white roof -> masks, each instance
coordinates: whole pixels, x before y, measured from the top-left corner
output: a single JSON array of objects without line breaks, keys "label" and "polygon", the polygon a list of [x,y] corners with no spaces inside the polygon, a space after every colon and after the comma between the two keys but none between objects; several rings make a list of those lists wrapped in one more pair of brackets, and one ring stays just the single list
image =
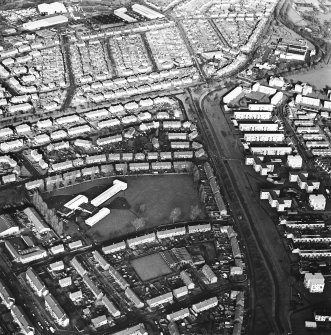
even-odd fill
[{"label": "white roof", "polygon": [[49,4],[43,3],[38,5],[38,9],[40,13],[54,14],[55,13],[65,13],[67,12],[66,8],[63,3],[58,2],[54,2]]}]

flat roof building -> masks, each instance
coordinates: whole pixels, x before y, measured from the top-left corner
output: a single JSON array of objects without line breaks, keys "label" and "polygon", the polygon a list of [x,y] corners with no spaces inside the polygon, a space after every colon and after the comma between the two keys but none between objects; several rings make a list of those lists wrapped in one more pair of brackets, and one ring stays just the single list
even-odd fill
[{"label": "flat roof building", "polygon": [[100,205],[114,196],[121,191],[123,191],[127,189],[127,183],[121,181],[116,179],[113,183],[113,186],[112,186],[102,193],[95,198],[91,201],[91,204],[96,207],[100,206]]}]

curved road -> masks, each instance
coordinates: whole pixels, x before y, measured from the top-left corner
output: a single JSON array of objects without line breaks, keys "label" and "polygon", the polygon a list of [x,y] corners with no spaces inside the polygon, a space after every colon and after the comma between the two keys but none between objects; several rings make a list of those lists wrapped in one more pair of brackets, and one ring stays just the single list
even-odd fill
[{"label": "curved road", "polygon": [[[290,289],[289,280],[290,268],[288,255],[283,245],[282,241],[272,220],[259,205],[259,199],[255,198],[258,193],[258,186],[255,180],[249,180],[249,174],[244,171],[248,168],[243,165],[243,156],[239,139],[234,136],[223,110],[219,105],[220,97],[216,95],[219,89],[195,97],[190,92],[197,118],[200,122],[200,127],[206,143],[208,147],[211,160],[234,217],[236,226],[244,243],[247,253],[252,288],[250,304],[251,315],[248,333],[256,335],[261,334],[287,334],[290,330],[287,317],[288,298]],[[255,190],[252,189],[251,184],[256,185]]]}]

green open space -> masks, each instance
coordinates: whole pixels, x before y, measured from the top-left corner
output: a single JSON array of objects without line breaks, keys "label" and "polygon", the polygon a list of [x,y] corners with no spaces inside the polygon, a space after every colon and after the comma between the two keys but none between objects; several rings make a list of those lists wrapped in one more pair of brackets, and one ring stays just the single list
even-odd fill
[{"label": "green open space", "polygon": [[157,253],[146,256],[135,259],[130,262],[132,266],[142,281],[146,281],[170,274],[172,271],[163,259],[159,253]]},{"label": "green open space", "polygon": [[[175,221],[187,221],[191,220],[192,208],[198,206],[200,209],[198,218],[203,219],[205,215],[203,208],[200,203],[197,190],[193,182],[192,176],[187,174],[169,174],[165,175],[133,176],[118,178],[128,183],[128,188],[103,204],[111,209],[111,213],[88,230],[87,234],[95,240],[100,242],[134,233],[138,230],[147,229],[174,222],[171,214],[174,209],[178,209]],[[114,178],[106,178],[83,183],[54,191],[45,195],[45,200],[49,206],[56,209],[60,207],[74,196],[78,194],[85,194],[90,200],[112,185]],[[141,221],[137,225],[137,219]]]}]

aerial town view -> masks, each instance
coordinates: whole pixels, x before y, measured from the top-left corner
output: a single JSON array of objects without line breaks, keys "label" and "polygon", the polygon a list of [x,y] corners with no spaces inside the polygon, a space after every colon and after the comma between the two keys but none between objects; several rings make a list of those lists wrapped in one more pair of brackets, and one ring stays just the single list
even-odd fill
[{"label": "aerial town view", "polygon": [[331,0],[66,0],[57,2],[45,0],[0,0],[0,335],[79,335],[331,335]]}]

